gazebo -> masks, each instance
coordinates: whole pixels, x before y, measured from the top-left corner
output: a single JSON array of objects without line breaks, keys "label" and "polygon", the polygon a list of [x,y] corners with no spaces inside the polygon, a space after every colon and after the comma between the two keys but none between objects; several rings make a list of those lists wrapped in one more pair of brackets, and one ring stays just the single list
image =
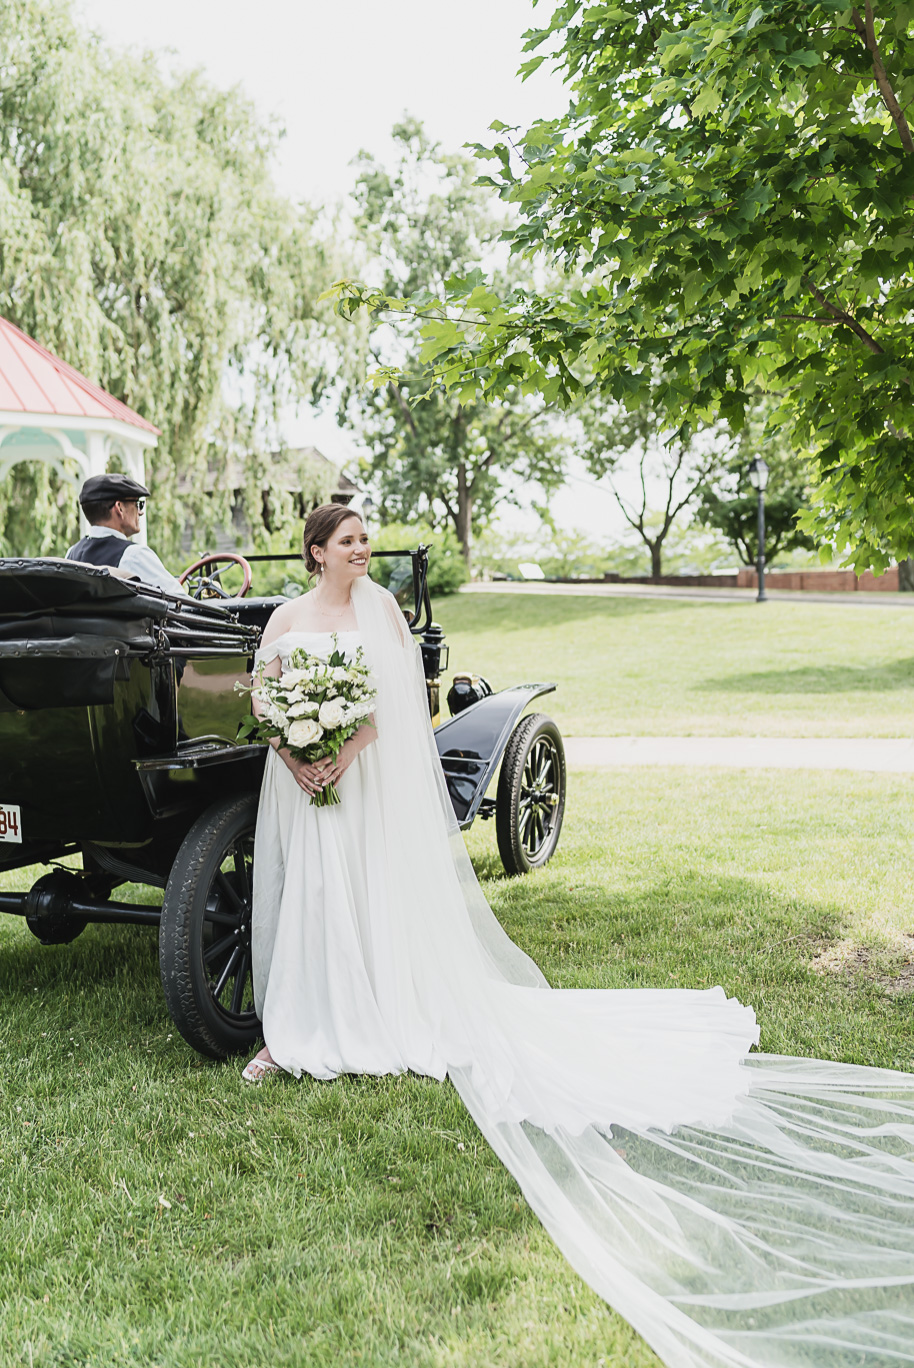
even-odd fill
[{"label": "gazebo", "polygon": [[[156,447],[159,429],[58,358],[4,318],[0,317],[0,481],[4,480],[15,465],[26,460],[44,461],[77,490],[87,476],[106,472],[113,457],[122,471],[143,484],[145,480],[145,450]],[[135,541],[146,542],[145,519]]]}]

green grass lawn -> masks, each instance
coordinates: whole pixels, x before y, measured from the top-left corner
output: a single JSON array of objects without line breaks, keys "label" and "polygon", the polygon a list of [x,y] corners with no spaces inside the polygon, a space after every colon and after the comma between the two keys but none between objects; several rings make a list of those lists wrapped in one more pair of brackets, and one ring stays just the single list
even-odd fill
[{"label": "green grass lawn", "polygon": [[[161,1368],[259,1368],[263,1365],[411,1365],[459,1368],[644,1368],[657,1362],[636,1336],[573,1275],[524,1205],[515,1184],[484,1145],[450,1086],[419,1079],[273,1080],[253,1091],[239,1082],[239,1065],[202,1062],[170,1029],[159,985],[154,931],[92,926],[70,946],[41,948],[17,919],[0,920],[0,986],[3,992],[0,1161],[0,1366],[138,1365]],[[478,825],[468,840],[489,898],[511,934],[539,960],[554,984],[568,986],[704,986],[720,982],[760,1011],[763,1049],[914,1068],[912,982],[907,968],[914,924],[914,858],[910,841],[912,782],[902,776],[621,770],[573,774],[565,832],[554,862],[536,875],[511,881],[500,876],[491,825]],[[0,886],[21,887],[28,879],[6,875]]]},{"label": "green grass lawn", "polygon": [[554,680],[558,692],[541,703],[570,735],[914,736],[914,611],[905,607],[771,601],[765,604],[604,597],[464,594],[439,600],[434,608],[449,640],[451,669],[482,672],[496,688],[527,680]]}]

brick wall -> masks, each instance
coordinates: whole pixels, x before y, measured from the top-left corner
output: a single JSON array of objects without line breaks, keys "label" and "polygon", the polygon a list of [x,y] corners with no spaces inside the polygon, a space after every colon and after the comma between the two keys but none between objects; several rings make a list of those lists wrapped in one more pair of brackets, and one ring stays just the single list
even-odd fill
[{"label": "brick wall", "polygon": [[[779,571],[765,572],[766,588],[802,591],[833,592],[865,591],[870,592],[898,592],[898,566],[893,566],[878,577],[866,570],[859,578],[851,569],[799,571]],[[737,578],[739,587],[757,588],[757,572],[753,569],[740,570]]]},{"label": "brick wall", "polygon": [[[898,566],[893,566],[877,578],[870,570],[858,577],[852,570],[767,571],[765,577],[766,588],[799,591],[832,592],[898,592]],[[684,587],[757,588],[757,572],[747,568],[733,574],[662,576],[658,582],[663,585]],[[655,582],[648,576],[626,577],[609,575],[604,578],[616,582],[649,584]]]}]

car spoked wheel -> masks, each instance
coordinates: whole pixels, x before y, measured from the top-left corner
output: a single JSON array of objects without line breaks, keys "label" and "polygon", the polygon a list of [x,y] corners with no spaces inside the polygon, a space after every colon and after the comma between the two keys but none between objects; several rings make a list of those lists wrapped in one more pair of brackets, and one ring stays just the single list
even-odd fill
[{"label": "car spoked wheel", "polygon": [[541,734],[536,739],[525,761],[522,779],[518,818],[518,833],[521,844],[529,860],[535,864],[553,831],[556,808],[559,800],[556,783],[559,766],[558,750],[550,737]]},{"label": "car spoked wheel", "polygon": [[253,1013],[253,989],[251,971],[251,943],[253,831],[236,839],[227,854],[211,888],[203,921],[203,958],[211,998],[231,1021],[243,1020]]},{"label": "car spoked wheel", "polygon": [[503,757],[496,798],[496,827],[499,850],[505,869],[512,874],[525,873],[546,863],[557,845],[564,812],[566,777],[564,749],[560,733],[552,719],[542,714],[533,714],[520,722],[510,738]]},{"label": "car spoked wheel", "polygon": [[161,978],[169,1012],[181,1035],[199,1052],[218,1059],[249,1050],[261,1034],[253,999],[251,932],[253,855],[257,794],[251,794],[225,800],[208,809],[191,828],[176,857],[164,895],[159,940]]}]

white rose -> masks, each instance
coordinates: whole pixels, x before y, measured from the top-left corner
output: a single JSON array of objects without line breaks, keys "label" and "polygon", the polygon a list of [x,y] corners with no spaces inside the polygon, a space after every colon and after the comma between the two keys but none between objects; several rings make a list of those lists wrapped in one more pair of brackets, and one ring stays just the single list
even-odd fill
[{"label": "white rose", "polygon": [[302,718],[293,722],[289,729],[287,738],[289,746],[295,748],[303,748],[319,740],[323,733],[323,728],[312,718]]},{"label": "white rose", "polygon": [[288,715],[290,718],[307,717],[312,717],[317,714],[318,708],[316,704],[309,702],[297,702],[288,709]]},{"label": "white rose", "polygon": [[281,676],[281,682],[283,686],[291,689],[297,686],[306,677],[307,671],[300,669],[294,669],[283,672]]},{"label": "white rose", "polygon": [[334,698],[323,701],[320,707],[318,717],[321,726],[325,728],[336,728],[342,724],[344,716],[344,707],[340,699]]},{"label": "white rose", "polygon": [[347,725],[352,722],[364,718],[369,714],[371,710],[370,704],[364,703],[351,703],[345,708],[344,723]]}]

